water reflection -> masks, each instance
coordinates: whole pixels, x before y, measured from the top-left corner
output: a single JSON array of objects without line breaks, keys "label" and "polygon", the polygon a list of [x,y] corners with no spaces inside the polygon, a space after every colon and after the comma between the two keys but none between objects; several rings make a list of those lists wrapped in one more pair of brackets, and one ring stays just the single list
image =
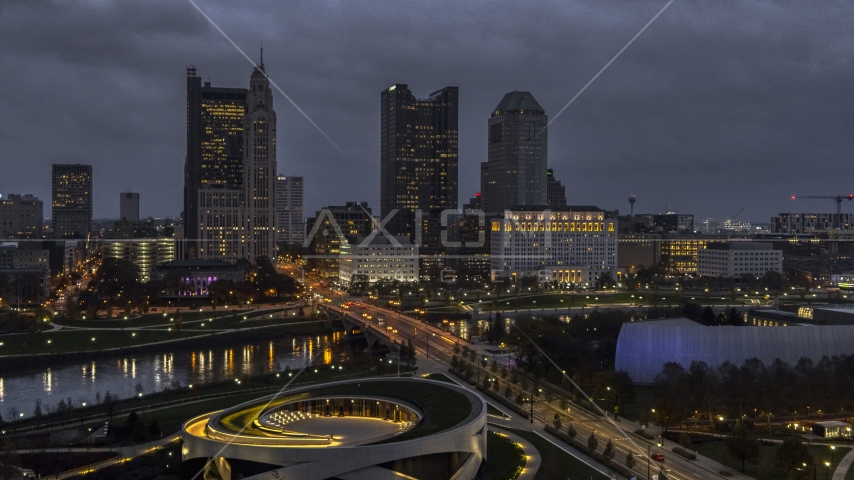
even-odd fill
[{"label": "water reflection", "polygon": [[244,375],[254,375],[281,371],[287,366],[293,370],[303,367],[319,347],[323,353],[315,362],[326,364],[337,362],[347,358],[344,343],[336,333],[322,336],[284,338],[252,344],[239,344],[222,350],[170,351],[77,363],[25,373],[0,375],[0,405],[4,409],[14,406],[25,412],[31,412],[35,398],[54,409],[61,398],[71,397],[76,402],[95,403],[97,393],[102,399],[107,391],[122,398],[133,396],[138,383],[145,393],[160,391],[174,384],[183,386],[228,380]]}]

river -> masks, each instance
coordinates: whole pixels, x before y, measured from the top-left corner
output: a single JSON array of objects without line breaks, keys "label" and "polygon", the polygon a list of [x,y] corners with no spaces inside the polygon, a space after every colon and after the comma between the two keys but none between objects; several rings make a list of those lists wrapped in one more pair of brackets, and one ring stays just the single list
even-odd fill
[{"label": "river", "polygon": [[333,364],[344,360],[348,357],[346,345],[338,332],[320,335],[276,338],[272,340],[237,344],[227,348],[184,350],[174,347],[161,353],[145,353],[96,359],[87,362],[73,361],[61,366],[0,376],[0,415],[7,421],[16,411],[28,417],[33,414],[36,399],[40,399],[44,408],[56,409],[59,402],[70,397],[75,406],[95,403],[97,393],[103,398],[106,392],[124,399],[135,395],[139,384],[145,394],[161,391],[176,382],[183,386],[208,383],[279,371],[288,366],[293,370],[301,369],[315,354],[314,364]]}]

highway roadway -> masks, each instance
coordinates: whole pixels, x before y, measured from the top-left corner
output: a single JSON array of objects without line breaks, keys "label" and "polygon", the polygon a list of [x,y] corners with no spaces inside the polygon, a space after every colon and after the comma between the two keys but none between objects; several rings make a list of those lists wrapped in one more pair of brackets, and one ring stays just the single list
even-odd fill
[{"label": "highway roadway", "polygon": [[[668,478],[675,480],[697,479],[704,480],[727,478],[750,478],[730,470],[733,476],[725,477],[718,473],[723,466],[704,457],[691,461],[671,452],[676,444],[665,440],[662,447],[631,433],[640,427],[635,423],[622,418],[617,425],[600,414],[594,414],[571,402],[568,411],[559,409],[560,397],[555,395],[556,399],[551,404],[537,398],[533,405],[534,419],[537,424],[552,423],[555,412],[561,415],[564,430],[571,422],[578,433],[577,438],[584,442],[593,431],[599,439],[599,452],[603,449],[609,439],[613,442],[616,452],[613,462],[623,464],[629,451],[634,453],[637,463],[634,469],[646,478],[648,453],[662,453],[665,457],[664,462],[650,461],[649,468],[651,475],[656,475],[663,468]],[[348,298],[345,292],[313,286],[312,290],[330,301],[324,303],[327,308],[335,312],[369,324],[374,332],[383,332],[390,341],[405,342],[412,341],[418,352],[449,365],[455,343],[474,349],[480,355],[490,355],[479,345],[472,345],[440,329],[407,315],[365,303],[355,298]],[[508,385],[512,388],[511,401],[519,393],[530,398],[530,391],[523,391],[519,385],[513,384],[496,376],[495,380],[500,386],[495,391],[503,393]],[[361,305],[345,308],[341,305],[348,301],[359,301]],[[307,275],[306,280],[310,285],[317,285],[316,280]],[[489,367],[481,369],[481,375],[487,375]],[[649,431],[657,433],[658,427],[651,427]],[[384,325],[380,325],[380,319],[384,319]],[[371,315],[369,320],[364,314]]]}]

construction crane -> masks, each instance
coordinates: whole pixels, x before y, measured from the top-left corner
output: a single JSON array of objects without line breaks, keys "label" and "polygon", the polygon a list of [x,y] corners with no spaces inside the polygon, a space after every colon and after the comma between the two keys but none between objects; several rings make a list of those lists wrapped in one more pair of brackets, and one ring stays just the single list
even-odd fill
[{"label": "construction crane", "polygon": [[829,195],[817,196],[791,196],[792,200],[795,200],[796,198],[803,199],[830,199],[836,201],[836,212],[837,216],[835,220],[835,228],[840,228],[841,216],[841,205],[844,199],[849,201],[854,200],[854,194],[850,194],[848,195],[841,195],[833,196]]},{"label": "construction crane", "polygon": [[731,217],[730,218],[731,221],[735,221],[736,217],[738,217],[745,209],[743,206],[736,214]]}]

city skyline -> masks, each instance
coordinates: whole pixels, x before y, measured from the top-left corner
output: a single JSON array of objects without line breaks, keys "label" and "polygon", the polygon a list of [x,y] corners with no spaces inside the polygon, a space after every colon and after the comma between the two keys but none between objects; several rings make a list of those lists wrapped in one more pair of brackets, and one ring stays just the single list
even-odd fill
[{"label": "city skyline", "polygon": [[[850,130],[854,121],[844,98],[853,75],[850,59],[852,38],[841,21],[853,7],[844,3],[822,4],[806,15],[796,8],[773,8],[771,3],[758,2],[735,10],[675,2],[549,129],[549,165],[568,186],[568,204],[594,204],[626,213],[628,194],[638,195],[637,212],[677,211],[724,220],[746,206],[739,219],[765,223],[779,212],[832,212],[832,202],[790,200],[789,195],[849,193],[843,180],[851,173],[843,160],[854,146]],[[475,20],[464,19],[471,6],[452,6],[442,26],[425,25],[397,9],[368,6],[357,12],[318,4],[277,10],[262,25],[282,21],[285,28],[252,29],[246,20],[232,20],[233,7],[213,3],[201,5],[245,51],[265,43],[270,75],[355,161],[351,164],[288,104],[281,103],[279,171],[333,186],[306,193],[307,211],[357,198],[379,208],[379,116],[374,92],[399,82],[413,85],[415,97],[425,97],[436,84],[460,87],[460,203],[478,192],[478,164],[486,158],[487,142],[483,124],[503,94],[514,89],[532,92],[547,112],[557,112],[662,5],[658,2],[582,5],[560,8],[489,7]],[[190,5],[154,4],[143,10],[133,6],[98,7],[81,3],[74,11],[56,5],[41,13],[24,3],[10,3],[1,8],[18,20],[9,30],[16,42],[4,46],[3,82],[22,94],[4,100],[1,155],[8,174],[0,178],[0,193],[29,193],[50,202],[48,175],[51,163],[84,163],[94,165],[95,218],[114,217],[117,192],[136,191],[142,194],[141,216],[177,216],[180,212],[184,147],[183,70],[192,63],[216,85],[243,85],[248,64]],[[38,117],[56,141],[39,143],[26,128],[42,105],[78,112],[86,121],[72,123],[66,115]],[[365,36],[365,43],[356,51],[338,41],[344,37],[324,34],[340,15],[366,16],[366,22],[352,22],[341,35]],[[77,15],[80,21],[62,21],[63,47],[24,32],[36,20],[50,24]],[[132,32],[151,32],[153,18],[170,18],[155,29],[179,43],[162,50],[155,39],[131,39]],[[36,78],[19,74],[34,60],[53,75]],[[493,29],[494,23],[515,28],[532,40],[523,42]],[[808,163],[811,171],[835,171],[834,175],[792,175]],[[63,89],[45,87],[47,78],[62,78]],[[443,64],[427,55],[430,51],[447,55]],[[402,35],[409,41],[396,43],[386,39]],[[506,69],[508,53],[517,65]],[[316,23],[301,24],[299,18],[312,18]]]}]

